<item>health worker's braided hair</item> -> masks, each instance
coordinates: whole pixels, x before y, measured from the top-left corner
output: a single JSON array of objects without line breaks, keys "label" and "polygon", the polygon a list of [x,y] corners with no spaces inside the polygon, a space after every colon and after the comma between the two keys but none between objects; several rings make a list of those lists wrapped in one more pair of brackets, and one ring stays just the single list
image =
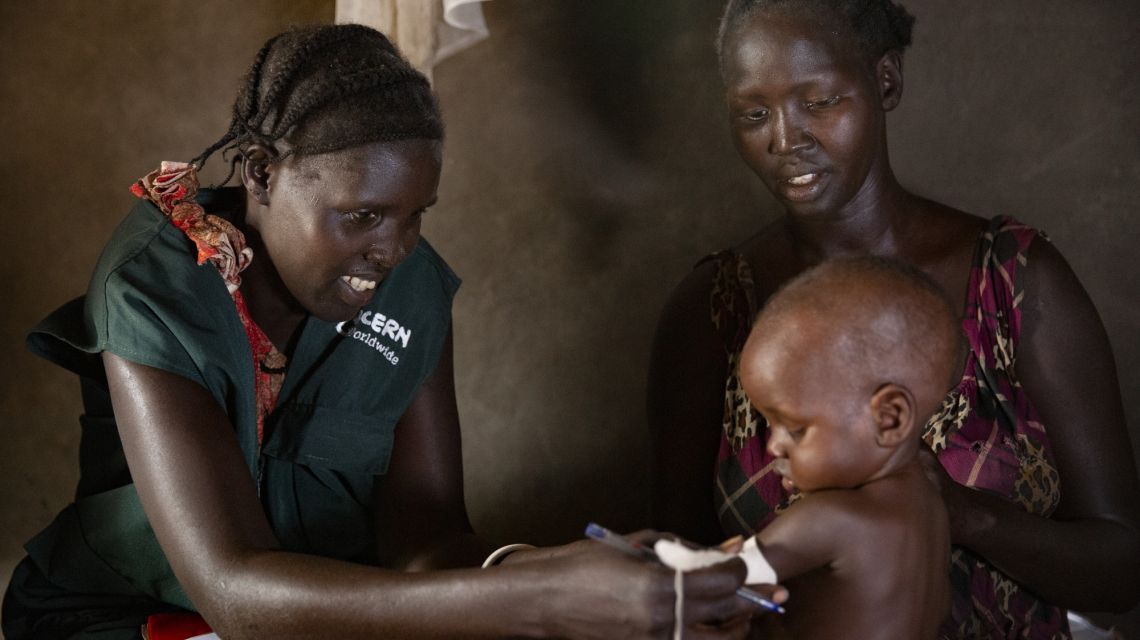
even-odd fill
[{"label": "health worker's braided hair", "polygon": [[442,140],[443,126],[436,100],[425,76],[413,68],[383,33],[358,24],[312,26],[294,29],[270,38],[258,53],[235,102],[228,132],[192,161],[200,168],[216,150],[240,152],[253,142],[269,146],[283,138],[291,148],[271,161],[277,161],[291,154],[302,155],[325,153],[368,143],[412,139]]},{"label": "health worker's braided hair", "polygon": [[903,51],[910,45],[914,18],[902,5],[891,0],[728,0],[719,27],[716,45],[723,69],[725,40],[745,19],[761,11],[780,11],[812,16],[829,21],[837,21],[839,25],[846,27],[868,60],[876,61],[886,52],[892,50]]}]

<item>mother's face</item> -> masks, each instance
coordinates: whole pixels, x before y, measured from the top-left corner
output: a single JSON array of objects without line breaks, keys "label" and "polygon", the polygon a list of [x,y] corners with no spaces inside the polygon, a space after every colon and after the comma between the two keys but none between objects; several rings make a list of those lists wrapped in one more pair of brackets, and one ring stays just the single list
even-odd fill
[{"label": "mother's face", "polygon": [[371,143],[334,152],[301,157],[289,156],[283,161],[265,166],[266,186],[262,206],[252,207],[245,222],[260,235],[267,256],[294,301],[314,316],[327,321],[346,321],[371,300],[376,288],[399,262],[408,256],[419,239],[422,213],[435,202],[441,167],[440,142],[424,140]]},{"label": "mother's face", "polygon": [[901,82],[897,57],[890,54],[876,65],[869,62],[853,41],[816,21],[785,14],[762,13],[749,17],[726,38],[723,68],[734,141],[742,158],[790,213],[816,217],[842,214],[850,204],[874,200],[875,181],[888,174],[884,112],[896,106]]}]

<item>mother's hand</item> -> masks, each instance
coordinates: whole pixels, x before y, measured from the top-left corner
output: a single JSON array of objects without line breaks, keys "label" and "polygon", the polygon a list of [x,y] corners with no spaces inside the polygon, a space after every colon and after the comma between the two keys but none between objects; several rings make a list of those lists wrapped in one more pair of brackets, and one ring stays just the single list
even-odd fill
[{"label": "mother's hand", "polygon": [[926,475],[941,495],[949,517],[951,542],[968,547],[978,532],[987,526],[979,520],[983,511],[970,508],[978,493],[955,482],[929,448],[922,446],[919,451],[919,459]]}]

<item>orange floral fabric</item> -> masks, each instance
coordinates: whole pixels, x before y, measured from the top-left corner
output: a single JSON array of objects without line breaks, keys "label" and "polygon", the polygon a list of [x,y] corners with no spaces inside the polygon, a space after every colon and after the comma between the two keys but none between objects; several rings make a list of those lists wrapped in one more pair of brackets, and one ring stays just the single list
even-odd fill
[{"label": "orange floral fabric", "polygon": [[252,261],[254,252],[246,245],[244,235],[229,221],[207,213],[194,199],[199,187],[197,168],[194,164],[163,161],[159,168],[140,179],[130,187],[131,192],[138,197],[152,202],[179,229],[194,243],[197,249],[197,261],[199,265],[209,262],[218,270],[233,300],[252,352],[258,415],[258,443],[263,442],[265,419],[274,408],[284,380],[286,357],[279,352],[259,326],[252,319],[239,288],[241,284],[240,274]]}]

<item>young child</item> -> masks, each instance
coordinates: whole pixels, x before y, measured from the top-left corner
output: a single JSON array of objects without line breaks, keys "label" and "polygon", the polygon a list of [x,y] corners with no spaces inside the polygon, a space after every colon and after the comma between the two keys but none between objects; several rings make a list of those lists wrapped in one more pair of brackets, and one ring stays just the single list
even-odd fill
[{"label": "young child", "polygon": [[[940,405],[959,363],[959,331],[945,295],[926,275],[900,263],[877,258],[855,258],[826,262],[793,279],[768,302],[753,326],[742,356],[741,377],[749,398],[772,427],[768,445],[786,489],[799,491],[800,497],[765,529],[745,543],[741,556],[749,567],[748,583],[779,583],[790,591],[786,617],[767,615],[762,624],[779,627],[798,640],[817,638],[933,638],[949,606],[948,561],[950,550],[948,519],[942,500],[918,459],[921,428]],[[678,550],[661,543],[656,550],[667,564]]]}]

